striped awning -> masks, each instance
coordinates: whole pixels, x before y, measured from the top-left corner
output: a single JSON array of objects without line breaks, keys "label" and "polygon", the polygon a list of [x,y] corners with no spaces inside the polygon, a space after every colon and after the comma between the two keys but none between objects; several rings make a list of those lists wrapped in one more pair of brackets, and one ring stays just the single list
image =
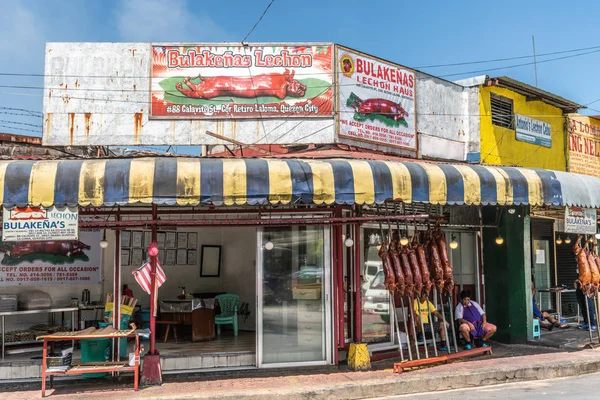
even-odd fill
[{"label": "striped awning", "polygon": [[437,204],[509,205],[520,204],[561,206],[566,205],[600,208],[600,179],[588,176],[537,169],[409,162],[344,159],[311,160],[299,159],[207,159],[174,157],[95,159],[83,160],[24,160],[0,161],[0,198],[4,206],[43,205],[72,205],[89,206],[138,204],[189,205],[253,205],[298,203],[309,204],[378,204],[391,199],[404,201]]}]

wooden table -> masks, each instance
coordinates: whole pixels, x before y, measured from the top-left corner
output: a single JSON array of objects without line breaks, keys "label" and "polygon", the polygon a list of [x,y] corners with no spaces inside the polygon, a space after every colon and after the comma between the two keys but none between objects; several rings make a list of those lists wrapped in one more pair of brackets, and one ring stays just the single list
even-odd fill
[{"label": "wooden table", "polygon": [[[78,334],[78,332],[62,332],[38,337],[38,340],[42,339],[43,343],[42,378],[42,397],[45,397],[46,382],[46,378],[50,376],[50,388],[53,389],[53,377],[56,375],[77,375],[89,373],[112,372],[119,372],[130,371],[134,372],[134,390],[137,391],[139,384],[139,366],[140,360],[139,347],[139,336],[135,330],[120,330],[113,333],[97,335],[89,334]],[[99,339],[103,338],[114,339],[129,338],[135,336],[135,358],[133,367],[129,365],[129,360],[121,362],[98,362],[73,365],[69,368],[65,370],[52,370],[48,371],[47,364],[48,346],[49,342],[53,348],[54,342],[63,341],[76,341],[88,339]]]},{"label": "wooden table", "polygon": [[160,312],[160,320],[170,321],[174,321],[184,325],[190,325],[192,328],[192,342],[215,339],[215,316],[214,309],[210,308],[198,308],[190,312]]}]

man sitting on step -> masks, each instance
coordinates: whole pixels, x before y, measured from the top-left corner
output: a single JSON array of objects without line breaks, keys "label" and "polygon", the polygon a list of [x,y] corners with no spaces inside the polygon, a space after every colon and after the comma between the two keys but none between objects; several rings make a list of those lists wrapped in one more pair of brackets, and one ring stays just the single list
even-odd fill
[{"label": "man sitting on step", "polygon": [[467,343],[465,350],[473,349],[475,340],[482,340],[482,347],[487,347],[486,341],[493,336],[497,329],[496,326],[488,322],[485,312],[477,302],[471,300],[471,295],[469,291],[463,290],[460,294],[461,302],[458,303],[455,310],[455,319],[460,323],[459,330]]}]

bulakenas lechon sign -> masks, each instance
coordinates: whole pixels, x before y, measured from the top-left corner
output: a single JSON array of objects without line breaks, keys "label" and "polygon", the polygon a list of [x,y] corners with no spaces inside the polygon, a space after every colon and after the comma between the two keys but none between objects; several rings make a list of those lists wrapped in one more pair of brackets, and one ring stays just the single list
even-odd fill
[{"label": "bulakenas lechon sign", "polygon": [[414,150],[417,148],[415,101],[416,81],[415,71],[355,51],[337,46],[337,80],[339,88],[339,136],[355,140]]},{"label": "bulakenas lechon sign", "polygon": [[78,209],[75,207],[66,207],[62,210],[55,207],[44,207],[24,206],[26,207],[3,208],[2,239],[5,242],[40,241],[57,240],[74,240],[78,239]]},{"label": "bulakenas lechon sign", "polygon": [[151,118],[243,118],[282,117],[321,117],[331,115],[333,111],[332,45],[315,46],[166,46],[152,46],[151,99]]}]

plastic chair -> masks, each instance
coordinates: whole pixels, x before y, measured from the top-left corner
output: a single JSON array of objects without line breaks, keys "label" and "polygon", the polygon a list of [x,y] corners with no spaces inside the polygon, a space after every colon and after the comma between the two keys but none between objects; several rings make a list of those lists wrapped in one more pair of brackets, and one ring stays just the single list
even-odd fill
[{"label": "plastic chair", "polygon": [[218,303],[220,308],[220,314],[215,316],[215,324],[217,328],[217,335],[220,336],[221,332],[221,325],[228,324],[232,324],[233,326],[234,336],[238,336],[238,317],[237,313],[239,305],[239,295],[235,294],[221,294],[214,297]]},{"label": "plastic chair", "polygon": [[540,338],[541,336],[541,330],[540,323],[538,319],[534,319],[533,322],[533,338]]}]

